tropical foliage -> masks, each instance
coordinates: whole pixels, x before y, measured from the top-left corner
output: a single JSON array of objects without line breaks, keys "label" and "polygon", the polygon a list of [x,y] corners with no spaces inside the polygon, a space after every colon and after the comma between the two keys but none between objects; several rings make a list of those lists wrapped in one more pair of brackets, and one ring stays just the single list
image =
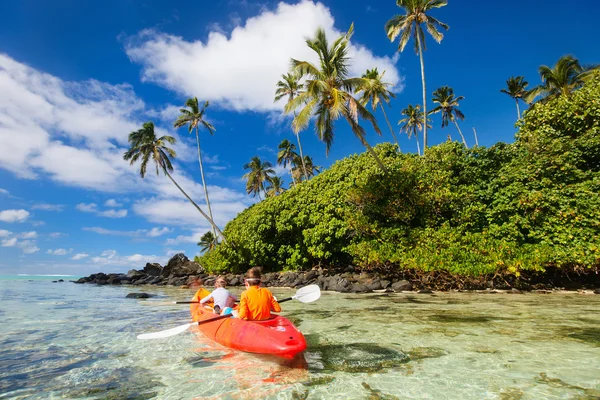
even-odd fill
[{"label": "tropical foliage", "polygon": [[593,75],[594,71],[599,69],[599,66],[595,66],[583,68],[577,59],[570,55],[565,55],[558,60],[554,67],[543,65],[539,67],[539,72],[542,84],[531,90],[526,97],[526,102],[532,102],[537,96],[542,96],[542,99],[551,99],[561,95],[568,96],[575,90],[581,87],[586,80],[590,79]]},{"label": "tropical foliage", "polygon": [[275,173],[271,163],[267,161],[262,161],[257,155],[251,159],[251,161],[243,166],[244,169],[248,169],[251,170],[242,177],[247,180],[246,189],[247,193],[252,195],[257,196],[261,199],[261,192],[266,194],[265,187],[265,183],[270,183]]},{"label": "tropical foliage", "polygon": [[[406,109],[402,110],[401,114],[406,117],[398,121],[398,125],[400,125],[400,132],[406,133],[409,139],[414,135],[416,140],[417,148],[418,155],[421,155],[421,152],[418,135],[418,132],[423,130],[423,121],[424,123],[423,113],[420,109],[419,105],[414,106],[410,104]],[[427,119],[428,124],[427,127],[431,129],[430,121],[431,120]]]},{"label": "tropical foliage", "polygon": [[398,153],[392,144],[379,144],[374,150],[390,171],[385,175],[369,154],[355,155],[339,161],[327,170],[292,190],[252,206],[229,223],[225,230],[231,243],[222,245],[200,258],[202,265],[213,271],[241,271],[252,265],[261,265],[270,270],[310,268],[314,265],[355,265],[364,269],[375,268],[428,271],[444,271],[459,275],[504,274],[518,275],[525,270],[542,271],[549,268],[568,268],[575,271],[600,267],[600,73],[583,87],[567,96],[559,96],[531,108],[518,123],[520,130],[513,144],[499,143],[489,148],[479,147],[468,149],[453,141],[430,147],[423,157]]},{"label": "tropical foliage", "polygon": [[169,144],[174,145],[176,142],[175,138],[167,135],[157,138],[154,129],[154,125],[151,121],[143,124],[142,128],[129,134],[128,139],[131,147],[124,155],[124,160],[129,161],[131,166],[141,159],[140,171],[140,175],[143,179],[146,175],[148,162],[152,159],[155,165],[157,176],[161,170],[202,215],[225,240],[223,233],[214,222],[190,197],[173,178],[170,173],[173,169],[171,158],[176,157],[176,152],[172,149],[168,147]]},{"label": "tropical foliage", "polygon": [[292,123],[293,131],[298,132],[306,128],[313,117],[317,134],[326,145],[326,151],[328,154],[334,138],[334,122],[340,118],[344,118],[350,126],[352,131],[375,159],[381,169],[386,172],[386,168],[366,140],[366,132],[359,122],[359,117],[371,123],[376,133],[382,135],[373,115],[352,95],[368,85],[367,79],[349,76],[350,59],[348,55],[350,39],[353,33],[353,25],[347,33],[337,39],[330,45],[324,30],[320,27],[313,38],[306,40],[307,46],[316,53],[320,63],[316,65],[308,61],[291,60],[293,73],[306,80],[306,91],[300,94],[286,104],[285,112],[289,113],[301,108]]},{"label": "tropical foliage", "polygon": [[211,231],[208,231],[201,237],[199,242],[197,244],[200,248],[200,252],[204,253],[210,251],[214,249],[216,245],[216,239]]},{"label": "tropical foliage", "polygon": [[274,197],[284,192],[285,191],[283,178],[275,176],[269,179],[269,186],[266,187],[266,196],[269,197]]},{"label": "tropical foliage", "polygon": [[394,98],[395,94],[388,90],[392,85],[383,81],[385,70],[380,74],[377,68],[369,70],[361,77],[367,80],[361,90],[362,94],[360,100],[361,104],[366,106],[370,101],[373,111],[376,111],[377,107],[380,106],[389,129],[392,136],[400,151],[400,146],[397,140],[386,113],[383,103],[386,103],[389,107],[390,98]]},{"label": "tropical foliage", "polygon": [[528,82],[524,80],[524,77],[520,76],[510,78],[506,81],[507,89],[501,89],[500,91],[506,94],[515,100],[518,116],[520,120],[521,116],[519,104],[519,100],[523,100],[528,94],[527,88]]},{"label": "tropical foliage", "polygon": [[399,37],[398,51],[402,52],[405,48],[409,40],[413,38],[415,45],[415,52],[419,55],[421,68],[423,107],[423,131],[424,151],[427,147],[428,140],[427,131],[427,109],[426,86],[423,53],[426,49],[425,36],[423,29],[424,24],[427,31],[438,44],[444,38],[441,29],[449,30],[448,26],[427,13],[436,8],[440,8],[447,5],[447,0],[397,0],[396,4],[404,10],[405,14],[395,16],[385,23],[385,30],[388,37],[392,42]]},{"label": "tropical foliage", "polygon": [[[302,158],[296,153],[296,149],[295,145],[285,138],[278,146],[277,160],[277,164],[281,165],[285,168],[289,168],[290,174],[292,175],[294,186],[296,183],[296,178],[292,172],[293,167],[298,160],[302,163]],[[306,170],[306,166],[303,166],[304,176],[307,177]]]},{"label": "tropical foliage", "polygon": [[437,89],[433,94],[433,102],[439,105],[430,111],[430,114],[442,113],[442,128],[448,126],[450,121],[454,123],[461,137],[463,143],[465,147],[468,147],[465,139],[458,125],[457,120],[464,120],[465,116],[458,108],[459,102],[465,98],[462,96],[455,97],[453,89],[447,86],[444,86]]}]

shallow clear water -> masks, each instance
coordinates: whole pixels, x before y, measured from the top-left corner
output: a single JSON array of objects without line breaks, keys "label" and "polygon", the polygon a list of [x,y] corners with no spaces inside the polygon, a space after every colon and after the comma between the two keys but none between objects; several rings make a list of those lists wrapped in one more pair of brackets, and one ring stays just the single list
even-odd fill
[{"label": "shallow clear water", "polygon": [[[284,304],[284,312],[306,335],[309,346],[304,358],[286,364],[277,360],[228,350],[192,331],[166,339],[147,341],[136,340],[136,334],[162,330],[189,322],[188,306],[170,305],[166,301],[189,299],[194,291],[174,288],[99,286],[23,279],[0,281],[0,398],[52,399],[57,398],[82,399],[264,399],[600,399],[600,296],[574,293],[532,294],[439,293],[433,294],[381,294],[359,295],[324,293],[319,301],[310,305],[292,301]],[[139,291],[155,294],[154,298],[146,300],[126,299],[126,294]],[[274,289],[275,294],[281,297],[289,296],[293,290]]]}]

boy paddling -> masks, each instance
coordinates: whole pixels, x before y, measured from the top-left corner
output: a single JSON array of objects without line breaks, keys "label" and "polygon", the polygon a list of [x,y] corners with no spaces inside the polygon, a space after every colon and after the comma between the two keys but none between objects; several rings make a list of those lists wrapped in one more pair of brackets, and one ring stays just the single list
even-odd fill
[{"label": "boy paddling", "polygon": [[276,299],[268,289],[260,287],[261,281],[261,275],[260,268],[254,267],[247,272],[245,279],[245,286],[247,290],[241,294],[240,302],[238,308],[238,315],[240,319],[251,320],[265,320],[271,318],[271,311],[280,312],[281,308]]}]

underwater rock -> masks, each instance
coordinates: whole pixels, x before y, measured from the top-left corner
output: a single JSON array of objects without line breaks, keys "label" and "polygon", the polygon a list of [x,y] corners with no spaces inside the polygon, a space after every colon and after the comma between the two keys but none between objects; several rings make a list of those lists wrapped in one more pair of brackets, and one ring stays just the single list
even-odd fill
[{"label": "underwater rock", "polygon": [[130,293],[126,295],[126,298],[149,298],[153,296],[147,293]]}]

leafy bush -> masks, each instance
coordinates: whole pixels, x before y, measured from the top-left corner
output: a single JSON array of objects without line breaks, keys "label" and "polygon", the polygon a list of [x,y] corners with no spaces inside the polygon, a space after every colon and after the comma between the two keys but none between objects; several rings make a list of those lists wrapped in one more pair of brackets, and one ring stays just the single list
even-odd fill
[{"label": "leafy bush", "polygon": [[262,265],[267,270],[298,270],[320,264],[335,265],[350,263],[366,269],[388,266],[428,271],[440,270],[471,276],[497,272],[506,272],[518,275],[520,270],[541,270],[550,266],[591,267],[600,265],[600,76],[570,96],[534,105],[519,123],[520,130],[513,144],[499,143],[489,148],[466,149],[457,143],[448,142],[429,148],[423,157],[397,153],[396,147],[388,143],[377,146],[375,150],[388,169],[388,174],[382,173],[369,153],[354,155],[339,161],[321,174],[274,198],[270,198],[248,208],[226,226],[225,234],[230,241],[198,259],[204,267],[215,272],[229,271],[238,272],[254,265]]}]

